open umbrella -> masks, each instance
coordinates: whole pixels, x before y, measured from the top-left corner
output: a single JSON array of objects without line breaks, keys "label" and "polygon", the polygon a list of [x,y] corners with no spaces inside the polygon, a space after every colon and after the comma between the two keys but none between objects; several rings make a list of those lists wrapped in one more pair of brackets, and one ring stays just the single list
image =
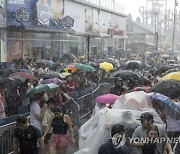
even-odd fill
[{"label": "open umbrella", "polygon": [[168,108],[172,109],[173,112],[176,113],[180,114],[180,106],[175,102],[168,97],[162,94],[158,93],[151,93],[150,96],[152,100],[156,100],[161,103],[161,106],[164,107],[164,105],[170,107]]},{"label": "open umbrella", "polygon": [[180,71],[176,72],[173,72],[168,74],[163,77],[162,76],[162,80],[174,79],[180,81]]},{"label": "open umbrella", "polygon": [[100,68],[104,69],[106,71],[110,71],[114,69],[113,65],[110,63],[107,62],[103,62],[99,64],[100,66]]},{"label": "open umbrella", "polygon": [[112,74],[110,77],[110,79],[113,79],[117,77],[121,77],[123,80],[127,80],[132,78],[136,80],[139,80],[140,77],[141,76],[136,73],[132,71],[128,70],[123,70],[125,71],[120,70],[118,71],[117,71],[113,73]]},{"label": "open umbrella", "polygon": [[33,75],[35,74],[30,70],[26,69],[19,69],[18,72],[22,72],[29,73]]},{"label": "open umbrella", "polygon": [[49,65],[54,65],[55,63],[53,61],[44,59],[39,59],[41,60],[38,60],[35,62],[44,64]]},{"label": "open umbrella", "polygon": [[131,90],[132,92],[137,91],[143,91],[147,93],[149,92],[150,88],[149,86],[144,86],[140,87],[136,87]]},{"label": "open umbrella", "polygon": [[96,97],[95,101],[96,99],[96,101],[101,103],[104,104],[114,104],[116,100],[119,96],[118,95],[110,94],[106,94],[104,95],[103,95]]},{"label": "open umbrella", "polygon": [[154,84],[152,88],[151,86],[150,92],[157,92],[170,97],[171,98],[177,98],[175,97],[179,96],[180,92],[180,81],[174,80],[165,80],[157,82],[155,85]]},{"label": "open umbrella", "polygon": [[124,69],[129,70],[141,69],[145,66],[144,65],[141,61],[132,60],[130,61],[126,61],[124,64]]},{"label": "open umbrella", "polygon": [[11,81],[1,84],[1,87],[4,88],[14,88],[19,86],[23,84],[24,82],[25,81],[17,78],[12,79],[14,78],[11,78]]},{"label": "open umbrella", "polygon": [[54,89],[59,88],[59,85],[58,85],[54,83],[49,83],[51,84],[41,84],[32,89],[28,92],[27,91],[26,97],[32,97],[36,94],[43,92],[49,92],[53,90]]},{"label": "open umbrella", "polygon": [[16,72],[12,74],[11,73],[10,77],[17,76],[17,75],[27,78],[25,79],[36,80],[35,76],[33,74],[25,72]]},{"label": "open umbrella", "polygon": [[48,71],[50,72],[46,72],[42,74],[40,74],[40,78],[49,79],[54,78],[58,78],[59,79],[66,78],[64,76],[57,72],[53,71]]},{"label": "open umbrella", "polygon": [[41,81],[40,83],[43,84],[47,84],[54,83],[58,84],[62,82],[60,79],[56,78],[51,78],[53,79],[46,79]]},{"label": "open umbrella", "polygon": [[85,71],[89,71],[92,72],[96,70],[95,68],[91,66],[86,64],[76,63],[75,66],[77,69]]},{"label": "open umbrella", "polygon": [[3,84],[7,83],[12,81],[13,79],[9,77],[0,77],[0,85]]}]

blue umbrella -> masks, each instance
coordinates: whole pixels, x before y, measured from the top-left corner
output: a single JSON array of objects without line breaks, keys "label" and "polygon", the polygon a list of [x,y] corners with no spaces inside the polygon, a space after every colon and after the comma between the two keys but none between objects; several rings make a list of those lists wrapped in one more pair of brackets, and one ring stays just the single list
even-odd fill
[{"label": "blue umbrella", "polygon": [[176,113],[180,114],[180,105],[179,107],[178,103],[175,102],[168,97],[162,94],[158,93],[151,93],[150,96],[152,99],[153,100],[155,100],[159,101],[173,110],[174,113]]}]

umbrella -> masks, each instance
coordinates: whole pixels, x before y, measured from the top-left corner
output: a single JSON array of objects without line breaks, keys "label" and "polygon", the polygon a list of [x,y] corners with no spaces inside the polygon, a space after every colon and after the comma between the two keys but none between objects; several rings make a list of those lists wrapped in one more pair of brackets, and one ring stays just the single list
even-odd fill
[{"label": "umbrella", "polygon": [[98,61],[99,63],[106,62],[113,64],[113,66],[114,66],[118,65],[116,60],[112,58],[106,58],[104,59],[99,59]]},{"label": "umbrella", "polygon": [[23,83],[28,79],[24,77],[19,75],[17,75],[15,76],[10,77],[13,79],[18,79],[22,81]]},{"label": "umbrella", "polygon": [[25,72],[16,72],[12,74],[11,73],[10,77],[19,75],[20,76],[27,78],[25,79],[35,80],[36,80],[36,79],[33,74]]},{"label": "umbrella", "polygon": [[58,84],[62,82],[60,79],[56,78],[51,78],[53,79],[46,79],[41,81],[40,83],[43,84],[47,84],[54,83]]},{"label": "umbrella", "polygon": [[53,90],[54,89],[59,88],[59,85],[58,85],[54,83],[49,83],[51,84],[41,84],[30,90],[30,91],[26,93],[26,97],[32,97],[36,94],[43,92],[49,92]]},{"label": "umbrella", "polygon": [[162,80],[174,79],[180,81],[180,71],[178,72],[173,72],[168,74],[163,77],[162,76]]},{"label": "umbrella", "polygon": [[119,96],[118,95],[110,94],[106,94],[104,95],[99,96],[95,99],[98,103],[99,102],[103,104],[114,104],[116,100]]},{"label": "umbrella", "polygon": [[0,85],[3,84],[7,83],[12,81],[14,79],[7,77],[1,77],[0,75]]},{"label": "umbrella", "polygon": [[180,114],[180,106],[175,102],[168,97],[162,94],[158,93],[151,93],[150,96],[152,100],[155,100],[163,104],[161,106],[163,107],[165,105],[169,107],[171,109],[172,109],[173,112],[176,113]]},{"label": "umbrella", "polygon": [[55,63],[53,61],[44,59],[41,59],[36,61],[37,63],[41,63],[49,65],[54,65]]},{"label": "umbrella", "polygon": [[10,79],[12,80],[3,84],[1,84],[1,87],[4,88],[14,88],[19,86],[23,84],[24,82],[22,80],[15,78],[14,79]]},{"label": "umbrella", "polygon": [[35,74],[30,70],[26,69],[19,69],[18,72],[22,72],[29,73],[33,75]]},{"label": "umbrella", "polygon": [[76,63],[75,66],[77,69],[85,71],[91,71],[92,72],[96,70],[95,68],[91,66],[86,64]]},{"label": "umbrella", "polygon": [[136,87],[132,89],[132,92],[137,91],[143,91],[147,93],[149,92],[150,88],[149,86],[145,86],[141,87]]},{"label": "umbrella", "polygon": [[132,78],[136,80],[139,80],[140,76],[136,73],[132,71],[128,70],[123,70],[125,71],[119,70],[121,71],[117,71],[113,73],[112,74],[110,77],[112,79],[117,77],[121,77],[123,80],[127,80]]},{"label": "umbrella", "polygon": [[100,63],[100,68],[104,69],[106,71],[110,71],[114,69],[113,65],[112,64],[107,62],[102,62],[104,63]]},{"label": "umbrella", "polygon": [[74,66],[76,65],[70,64],[65,66],[67,67],[65,68],[68,68],[72,70],[72,72],[76,72],[77,68]]},{"label": "umbrella", "polygon": [[124,68],[128,70],[141,69],[142,69],[144,65],[141,61],[132,60],[130,61],[126,61],[124,65]]},{"label": "umbrella", "polygon": [[48,79],[55,78],[59,78],[60,79],[65,78],[65,77],[57,72],[53,71],[50,71],[42,74],[40,74],[40,78]]},{"label": "umbrella", "polygon": [[16,72],[16,68],[12,67],[4,67],[6,68],[2,68],[0,71],[0,75],[5,76],[7,76],[15,72]]},{"label": "umbrella", "polygon": [[150,90],[150,92],[158,92],[162,94],[171,97],[169,98],[173,97],[173,98],[177,97],[180,93],[180,81],[174,80],[164,80],[157,82]]}]

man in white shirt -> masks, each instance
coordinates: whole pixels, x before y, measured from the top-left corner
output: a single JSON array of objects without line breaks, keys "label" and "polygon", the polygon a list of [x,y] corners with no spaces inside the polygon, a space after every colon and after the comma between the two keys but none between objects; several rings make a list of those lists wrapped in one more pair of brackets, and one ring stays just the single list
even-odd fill
[{"label": "man in white shirt", "polygon": [[30,124],[34,126],[40,130],[42,134],[42,120],[44,116],[45,112],[47,108],[47,104],[45,102],[43,105],[42,110],[40,106],[41,105],[39,105],[43,97],[44,93],[44,92],[40,93],[39,93],[35,95],[34,100],[31,104],[30,107]]}]

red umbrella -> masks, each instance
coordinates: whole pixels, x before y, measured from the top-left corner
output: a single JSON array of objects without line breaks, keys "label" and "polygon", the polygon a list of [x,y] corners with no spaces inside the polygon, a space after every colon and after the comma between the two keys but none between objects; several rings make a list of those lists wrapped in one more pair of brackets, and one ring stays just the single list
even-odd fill
[{"label": "red umbrella", "polygon": [[25,79],[35,80],[36,80],[36,79],[33,74],[25,72],[16,72],[10,75],[12,77],[13,76],[17,76],[17,75],[27,78]]},{"label": "red umbrella", "polygon": [[132,92],[137,91],[143,91],[147,93],[149,93],[150,87],[148,86],[144,86],[142,87],[135,87],[133,90],[132,88]]},{"label": "red umbrella", "polygon": [[114,104],[116,100],[119,96],[118,95],[110,94],[106,94],[104,95],[99,96],[95,99],[98,103],[99,102],[103,104]]}]

